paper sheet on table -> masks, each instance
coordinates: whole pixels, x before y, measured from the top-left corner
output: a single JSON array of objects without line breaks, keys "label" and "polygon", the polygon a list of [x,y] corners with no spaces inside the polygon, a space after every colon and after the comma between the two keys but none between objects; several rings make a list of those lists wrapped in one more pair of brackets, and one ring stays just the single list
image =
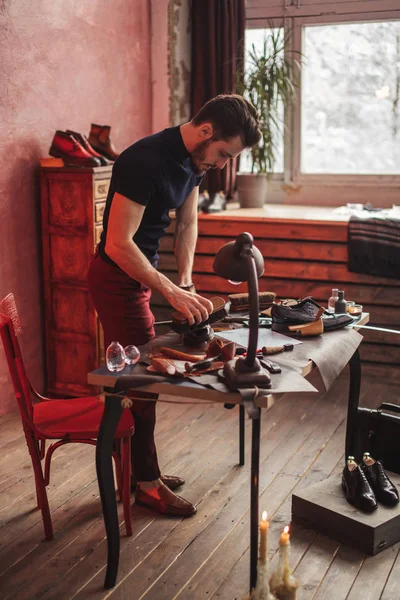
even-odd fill
[{"label": "paper sheet on table", "polygon": [[[267,329],[259,329],[258,336],[258,348],[265,346],[281,346],[285,344],[291,344],[295,345],[303,343],[301,341]],[[218,333],[218,337],[229,341],[233,341],[240,346],[248,347],[249,333],[250,329],[245,328],[244,328]]]}]

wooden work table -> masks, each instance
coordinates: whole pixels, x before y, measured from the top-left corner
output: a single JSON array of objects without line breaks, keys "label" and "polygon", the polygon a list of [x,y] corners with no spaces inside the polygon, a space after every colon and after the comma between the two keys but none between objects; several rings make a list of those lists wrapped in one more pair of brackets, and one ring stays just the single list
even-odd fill
[{"label": "wooden work table", "polygon": [[[235,286],[213,274],[213,260],[218,249],[244,231],[251,233],[265,260],[265,271],[259,282],[260,291],[273,291],[280,297],[300,298],[311,295],[319,302],[326,306],[332,287],[345,290],[345,298],[362,304],[365,311],[371,314],[370,324],[388,328],[399,328],[400,318],[400,280],[377,277],[349,272],[347,268],[347,232],[349,216],[332,207],[267,204],[262,208],[250,209],[241,209],[238,204],[230,203],[225,211],[213,214],[199,214],[199,233],[194,264],[193,279],[198,292],[207,296],[216,295],[226,296],[236,292],[246,292],[246,285]],[[363,367],[371,374],[391,380],[395,383],[400,383],[400,336],[378,331],[363,330],[364,340],[360,351]],[[173,253],[173,222],[167,236],[161,241],[159,269],[173,280],[177,281],[176,263]],[[170,309],[160,295],[154,294],[152,304],[157,320],[169,319]]]}]

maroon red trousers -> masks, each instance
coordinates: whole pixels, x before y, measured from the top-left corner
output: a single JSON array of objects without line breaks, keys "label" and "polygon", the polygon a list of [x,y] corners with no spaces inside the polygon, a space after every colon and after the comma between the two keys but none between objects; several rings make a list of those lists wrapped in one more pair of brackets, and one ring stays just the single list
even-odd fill
[{"label": "maroon red trousers", "polygon": [[[152,290],[129,277],[125,272],[118,267],[106,263],[97,252],[90,262],[88,274],[88,285],[90,293],[103,328],[105,348],[113,341],[117,341],[124,346],[132,344],[138,346],[145,344],[154,336],[154,318],[149,305]],[[135,432],[132,438],[132,470],[137,481],[151,481],[160,477],[160,473],[154,439],[154,433],[156,418],[156,402],[135,400],[131,409],[135,424]]]}]

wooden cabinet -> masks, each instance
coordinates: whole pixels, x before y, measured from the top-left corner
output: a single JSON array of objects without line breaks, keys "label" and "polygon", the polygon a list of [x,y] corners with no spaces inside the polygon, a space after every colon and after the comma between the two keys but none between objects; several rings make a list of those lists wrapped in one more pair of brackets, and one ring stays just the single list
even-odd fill
[{"label": "wooden cabinet", "polygon": [[101,329],[95,310],[89,297],[87,285],[87,272],[90,259],[99,240],[102,229],[102,219],[109,187],[112,166],[92,168],[41,168],[41,207],[45,325],[45,337],[47,380],[47,391],[48,395],[65,396],[87,395],[94,392],[95,388],[87,384],[87,373],[97,367],[104,359],[104,346]]}]

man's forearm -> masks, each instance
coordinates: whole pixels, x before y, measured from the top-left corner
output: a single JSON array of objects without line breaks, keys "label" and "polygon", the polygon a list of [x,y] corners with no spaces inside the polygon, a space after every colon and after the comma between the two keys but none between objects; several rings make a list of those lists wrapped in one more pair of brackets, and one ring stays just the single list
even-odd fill
[{"label": "man's forearm", "polygon": [[138,281],[150,288],[159,292],[169,299],[176,289],[175,285],[166,277],[152,266],[144,255],[133,241],[124,243],[124,241],[117,245],[107,245],[106,250],[109,257],[126,273],[133,279]]},{"label": "man's forearm", "polygon": [[197,238],[197,222],[193,222],[186,226],[177,224],[175,235],[175,256],[179,275],[180,285],[189,285],[192,281],[192,271]]}]

